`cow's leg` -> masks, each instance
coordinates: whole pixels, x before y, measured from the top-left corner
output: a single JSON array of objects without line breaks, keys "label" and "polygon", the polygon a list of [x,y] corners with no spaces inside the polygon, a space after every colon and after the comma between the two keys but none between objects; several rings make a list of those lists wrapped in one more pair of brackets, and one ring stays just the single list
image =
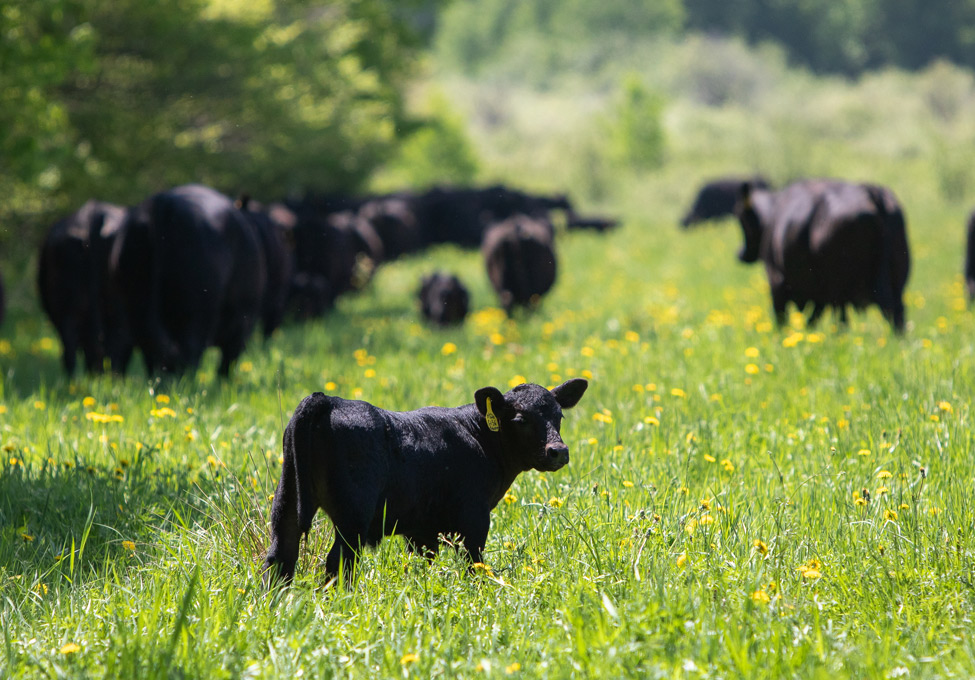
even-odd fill
[{"label": "cow's leg", "polygon": [[[266,585],[275,576],[279,577],[286,583],[291,583],[299,553],[301,530],[299,525],[296,470],[293,456],[286,456],[278,486],[273,501],[271,517],[271,540],[264,563]],[[276,574],[270,571],[276,567]]]},{"label": "cow's leg", "polygon": [[814,327],[824,312],[826,305],[821,303],[816,302],[812,311],[807,320],[807,327],[811,329]]},{"label": "cow's leg", "polygon": [[771,289],[773,311],[777,325],[780,329],[785,326],[787,321],[786,308],[788,301],[788,296],[784,286],[776,286]]},{"label": "cow's leg", "polygon": [[335,528],[335,538],[332,546],[326,558],[326,571],[327,577],[337,579],[341,573],[346,584],[351,584],[359,551],[366,541],[365,531],[359,531],[350,526],[339,527],[336,523]]},{"label": "cow's leg", "polygon": [[483,563],[483,550],[484,550],[490,525],[490,511],[480,509],[476,510],[472,509],[466,513],[463,519],[463,527],[460,533],[463,540],[464,547],[469,556],[472,563]]}]

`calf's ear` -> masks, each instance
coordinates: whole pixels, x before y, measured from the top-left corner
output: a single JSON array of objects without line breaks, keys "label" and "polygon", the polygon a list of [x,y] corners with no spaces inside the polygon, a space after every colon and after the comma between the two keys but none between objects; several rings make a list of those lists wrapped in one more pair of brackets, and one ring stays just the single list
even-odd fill
[{"label": "calf's ear", "polygon": [[571,408],[577,404],[585,392],[588,386],[587,380],[580,378],[573,378],[550,390],[562,408]]},{"label": "calf's ear", "polygon": [[496,415],[502,413],[506,405],[503,394],[497,389],[493,387],[485,387],[478,389],[475,393],[475,403],[478,410],[483,417],[488,413],[488,399],[490,399],[492,412]]}]

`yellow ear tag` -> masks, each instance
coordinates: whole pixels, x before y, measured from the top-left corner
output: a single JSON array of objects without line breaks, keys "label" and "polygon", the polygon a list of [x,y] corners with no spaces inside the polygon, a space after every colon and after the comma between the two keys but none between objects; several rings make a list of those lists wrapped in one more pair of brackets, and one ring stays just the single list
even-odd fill
[{"label": "yellow ear tag", "polygon": [[491,399],[489,396],[486,400],[486,410],[485,419],[488,427],[491,431],[498,432],[500,428],[498,420],[492,409]]}]

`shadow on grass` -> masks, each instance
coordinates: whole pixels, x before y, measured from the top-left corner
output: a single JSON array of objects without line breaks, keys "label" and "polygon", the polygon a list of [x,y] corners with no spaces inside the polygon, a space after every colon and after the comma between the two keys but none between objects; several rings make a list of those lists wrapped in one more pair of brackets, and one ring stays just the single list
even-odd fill
[{"label": "shadow on grass", "polygon": [[224,487],[233,483],[211,470],[165,469],[155,465],[153,451],[143,453],[124,466],[114,467],[46,463],[26,466],[5,460],[0,468],[0,579],[24,577],[28,581],[51,575],[55,581],[62,576],[75,584],[96,576],[109,564],[114,568],[146,544],[157,542],[159,534],[191,527],[209,527],[228,518],[225,511],[214,512],[216,499],[228,497]]}]

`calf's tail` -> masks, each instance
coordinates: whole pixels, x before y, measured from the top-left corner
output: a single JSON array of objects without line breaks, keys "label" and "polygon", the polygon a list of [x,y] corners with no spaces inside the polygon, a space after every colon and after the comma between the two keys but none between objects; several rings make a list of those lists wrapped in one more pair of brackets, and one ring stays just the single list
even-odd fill
[{"label": "calf's tail", "polygon": [[310,530],[314,516],[321,503],[315,487],[315,480],[319,475],[314,461],[322,462],[319,453],[324,442],[322,436],[327,428],[331,406],[323,393],[313,393],[300,403],[285,430],[283,437],[283,459],[281,476],[273,502],[271,516],[271,542],[265,558],[265,571],[277,566],[277,575],[287,582],[292,579],[298,557],[300,538]]}]

